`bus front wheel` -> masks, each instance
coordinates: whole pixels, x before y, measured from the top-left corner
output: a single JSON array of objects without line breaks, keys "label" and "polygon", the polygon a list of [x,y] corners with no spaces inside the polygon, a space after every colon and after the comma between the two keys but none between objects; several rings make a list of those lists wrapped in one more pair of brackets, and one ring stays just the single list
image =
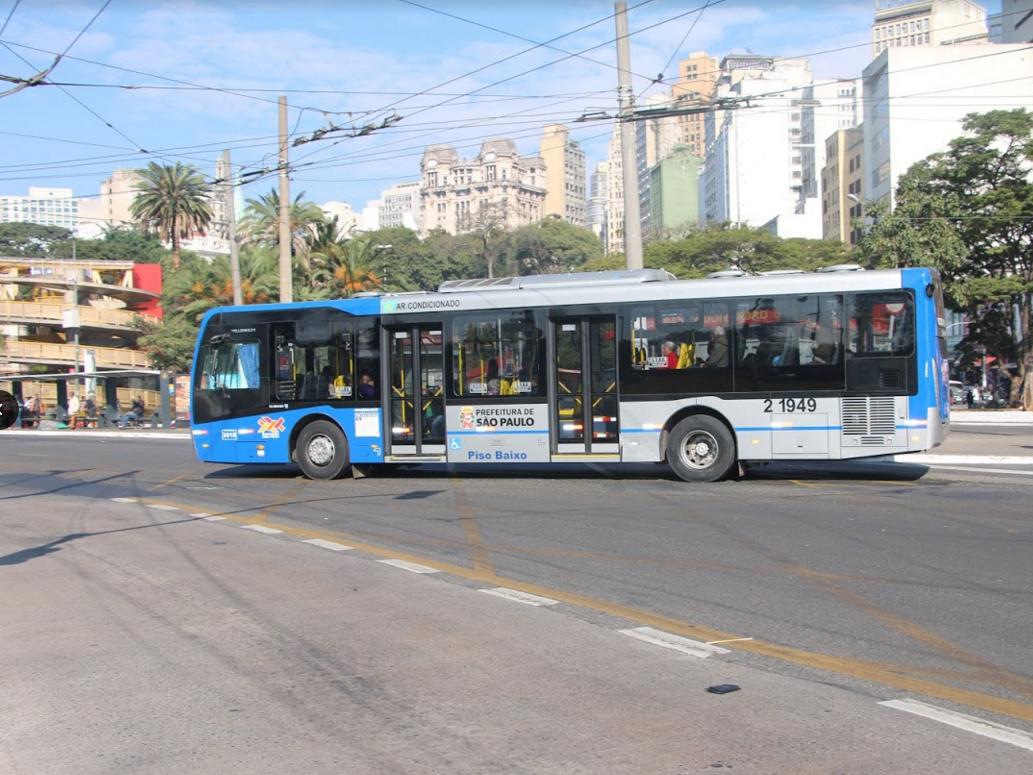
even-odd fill
[{"label": "bus front wheel", "polygon": [[323,420],[316,420],[305,426],[298,437],[296,452],[296,457],[299,465],[306,476],[312,479],[328,480],[340,477],[349,466],[349,459],[346,436],[335,423]]},{"label": "bus front wheel", "polygon": [[668,438],[667,451],[668,462],[675,474],[685,481],[713,482],[722,479],[731,471],[736,459],[734,438],[726,426],[716,418],[705,415],[694,415],[686,418],[677,423]]}]

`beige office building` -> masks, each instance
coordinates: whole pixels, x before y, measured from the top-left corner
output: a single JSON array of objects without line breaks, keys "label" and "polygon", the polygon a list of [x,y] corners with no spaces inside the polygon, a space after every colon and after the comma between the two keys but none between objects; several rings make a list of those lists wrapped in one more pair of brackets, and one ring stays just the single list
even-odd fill
[{"label": "beige office building", "polygon": [[889,48],[988,42],[988,23],[986,9],[971,0],[928,0],[902,3],[897,0],[878,0],[872,27],[873,58]]},{"label": "beige office building", "polygon": [[[675,107],[688,107],[708,104],[714,94],[720,71],[717,59],[704,52],[693,52],[689,57],[679,62],[679,79],[672,87],[671,94],[675,101]],[[703,158],[706,154],[704,131],[704,113],[681,116],[677,118],[680,136],[677,144],[688,146],[692,155]]]},{"label": "beige office building", "polygon": [[426,149],[421,162],[420,213],[421,235],[438,228],[453,234],[476,231],[483,228],[511,229],[543,219],[546,190],[546,169],[544,160],[536,156],[522,157],[512,140],[496,139],[484,142],[477,156],[472,159],[462,159],[450,145],[431,145]]},{"label": "beige office building", "polygon": [[587,227],[587,211],[585,155],[579,144],[569,138],[569,129],[565,126],[557,124],[546,126],[540,142],[540,156],[545,162],[546,191],[544,203],[544,215],[555,216],[581,227]]},{"label": "beige office building", "polygon": [[821,171],[822,209],[822,239],[835,240],[851,245],[858,243],[863,230],[854,223],[863,216],[864,191],[863,186],[863,128],[838,129],[825,140],[825,152],[826,162]]},{"label": "beige office building", "polygon": [[606,233],[604,245],[606,254],[624,252],[624,199],[622,147],[620,125],[615,122],[608,146],[606,189]]}]

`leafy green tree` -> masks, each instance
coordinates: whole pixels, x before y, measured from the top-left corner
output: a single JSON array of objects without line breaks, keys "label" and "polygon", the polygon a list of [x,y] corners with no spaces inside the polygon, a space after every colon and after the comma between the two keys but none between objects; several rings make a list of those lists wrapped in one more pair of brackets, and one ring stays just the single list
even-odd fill
[{"label": "leafy green tree", "polygon": [[[241,220],[241,230],[248,241],[262,243],[272,246],[279,246],[279,211],[280,201],[278,192],[275,188],[255,199],[247,199],[244,216]],[[303,264],[308,265],[308,241],[316,236],[316,228],[326,220],[323,212],[315,203],[303,199],[305,192],[300,192],[291,203],[288,210],[289,227],[292,241],[291,249],[292,255],[300,257]]]},{"label": "leafy green tree", "polygon": [[507,241],[508,261],[515,269],[517,274],[535,274],[572,271],[579,268],[587,262],[603,255],[603,244],[591,231],[557,218],[547,218],[539,222],[518,228],[511,233]]},{"label": "leafy green tree", "polygon": [[129,208],[135,220],[149,230],[153,230],[172,245],[173,266],[178,267],[180,263],[180,240],[195,231],[202,231],[211,223],[213,215],[209,200],[211,189],[194,167],[177,162],[173,165],[161,165],[151,161],[147,167],[135,171],[143,179],[134,186],[139,191]]},{"label": "leafy green tree", "polygon": [[51,255],[52,246],[72,239],[71,231],[60,227],[39,225],[31,223],[10,222],[0,224],[0,255],[8,257],[45,257]]},{"label": "leafy green tree", "polygon": [[[947,150],[930,156],[911,167],[898,183],[895,210],[875,209],[876,219],[858,247],[869,263],[908,265],[923,263],[941,270],[950,305],[968,312],[973,324],[963,346],[981,345],[1003,362],[1015,361],[1018,379],[1012,381],[1011,401],[1033,411],[1033,346],[1030,323],[1033,288],[1033,114],[1023,109],[968,114],[963,123],[964,134],[950,142]],[[1019,309],[1019,329],[1013,331],[1012,308]]]},{"label": "leafy green tree", "polygon": [[[106,231],[99,239],[74,240],[74,253],[77,258],[88,260],[108,260],[131,261],[135,263],[161,263],[167,258],[171,258],[171,252],[163,246],[161,242],[152,235],[143,233],[134,228],[117,228]],[[73,244],[71,239],[54,244],[51,255],[60,258],[70,258],[73,253]]]},{"label": "leafy green tree", "polygon": [[199,328],[184,315],[173,315],[163,322],[142,317],[137,325],[142,334],[139,339],[140,346],[147,354],[152,367],[161,370],[184,373],[190,370],[192,364],[193,350]]}]

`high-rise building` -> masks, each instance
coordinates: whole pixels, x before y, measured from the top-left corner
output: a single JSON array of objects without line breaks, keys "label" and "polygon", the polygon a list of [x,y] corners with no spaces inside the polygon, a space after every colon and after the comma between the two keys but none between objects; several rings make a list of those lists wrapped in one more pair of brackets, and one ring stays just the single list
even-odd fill
[{"label": "high-rise building", "polygon": [[[966,114],[996,107],[1013,99],[1012,94],[1030,94],[1033,89],[1033,54],[1028,45],[931,46],[886,49],[863,70],[864,94],[864,180],[866,200],[886,200],[892,205],[898,178],[913,164],[933,153],[947,150],[949,142],[963,133],[962,122]],[[929,108],[929,93],[935,94],[935,108]],[[1020,75],[1001,80],[1001,73]]]},{"label": "high-rise building", "polygon": [[419,230],[420,194],[420,181],[412,181],[394,184],[381,192],[379,214],[379,228],[405,227],[415,231]]},{"label": "high-rise building", "polygon": [[803,186],[800,200],[822,197],[821,172],[826,162],[826,138],[836,131],[856,127],[860,122],[862,85],[860,79],[841,79],[832,81],[824,81],[805,88],[801,106],[801,137],[800,152],[802,160],[802,174]]},{"label": "high-rise building", "polygon": [[75,233],[79,225],[79,201],[73,197],[73,189],[52,187],[29,187],[27,196],[13,195],[0,197],[0,222],[21,222],[65,228]]},{"label": "high-rise building", "polygon": [[556,216],[580,227],[585,227],[587,222],[586,205],[586,177],[585,154],[577,142],[569,138],[569,130],[566,126],[556,124],[545,127],[540,143],[540,156],[545,162],[546,191],[543,214]]},{"label": "high-rise building", "polygon": [[[641,227],[643,236],[651,232],[650,208],[651,196],[651,169],[670,154],[678,143],[681,131],[677,118],[669,116],[660,118],[650,118],[635,121],[636,155]],[[665,93],[647,97],[639,108],[640,113],[653,109],[661,111],[670,109],[672,105],[671,97]]]},{"label": "high-rise building", "polygon": [[607,167],[608,171],[606,182],[607,187],[606,206],[606,238],[604,244],[606,254],[624,252],[624,200],[622,146],[620,126],[615,122],[608,145]]},{"label": "high-rise building", "polygon": [[699,223],[698,191],[699,170],[702,160],[693,154],[689,146],[677,145],[668,156],[660,160],[650,171],[650,228],[652,237],[663,237],[672,230],[681,229]]},{"label": "high-rise building", "polygon": [[863,186],[863,153],[864,141],[862,127],[835,130],[824,142],[826,163],[821,170],[822,224],[822,239],[835,240],[852,245],[856,244],[861,235],[861,230],[855,226],[855,221],[863,216],[864,191]]},{"label": "high-rise building", "polygon": [[[759,227],[781,214],[794,212],[805,199],[804,158],[805,115],[803,109],[806,88],[813,84],[809,64],[806,59],[779,59],[751,55],[744,57],[726,57],[722,64],[722,72],[714,98],[753,97],[749,106],[727,111],[706,114],[707,155],[703,176],[702,216],[708,221],[740,223]],[[820,221],[815,221],[815,232],[820,234]]]},{"label": "high-rise building", "polygon": [[984,7],[970,0],[922,0],[918,2],[903,2],[899,0],[877,0],[872,30],[873,57],[890,48],[944,45],[962,43],[988,43],[987,13]]},{"label": "high-rise building", "polygon": [[142,180],[135,170],[119,168],[113,171],[112,175],[101,183],[100,190],[100,216],[103,220],[106,227],[118,227],[133,224],[134,220],[130,210],[131,205],[137,194],[136,186]]},{"label": "high-rise building", "polygon": [[1001,13],[991,16],[991,40],[995,43],[1011,44],[1016,43],[1033,43],[1033,0],[1001,0]]},{"label": "high-rise building", "polygon": [[[720,71],[717,59],[704,52],[694,52],[678,63],[679,73],[678,81],[672,86],[671,93],[677,107],[681,108],[708,104],[713,96]],[[680,135],[679,143],[688,146],[691,154],[703,158],[705,154],[705,140],[704,113],[679,116],[677,120]]]},{"label": "high-rise building", "polygon": [[449,145],[431,145],[425,150],[421,163],[420,205],[421,234],[425,234],[434,229],[442,229],[453,234],[475,231],[484,228],[499,228],[510,229],[538,221],[544,217],[545,183],[545,162],[541,157],[520,155],[515,143],[507,139],[497,139],[484,142],[477,156],[472,159],[464,159]]},{"label": "high-rise building", "polygon": [[606,245],[606,223],[609,165],[607,161],[597,162],[595,170],[591,177],[591,194],[588,204],[587,214],[589,227],[598,238]]}]

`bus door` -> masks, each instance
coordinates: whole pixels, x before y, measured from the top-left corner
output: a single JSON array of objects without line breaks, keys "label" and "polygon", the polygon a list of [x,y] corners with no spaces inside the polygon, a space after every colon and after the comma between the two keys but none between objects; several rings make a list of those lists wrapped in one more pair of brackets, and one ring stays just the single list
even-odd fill
[{"label": "bus door", "polygon": [[552,407],[552,440],[554,455],[576,457],[615,457],[619,455],[618,399],[616,359],[617,349],[616,325],[614,316],[594,317],[561,318],[552,320],[553,342],[553,365],[550,383],[550,403]]},{"label": "bus door", "polygon": [[385,397],[384,415],[389,419],[390,456],[445,456],[445,444],[444,363],[442,329],[441,324],[421,324],[402,327],[388,327],[386,331],[389,351],[389,372],[388,391]]}]

